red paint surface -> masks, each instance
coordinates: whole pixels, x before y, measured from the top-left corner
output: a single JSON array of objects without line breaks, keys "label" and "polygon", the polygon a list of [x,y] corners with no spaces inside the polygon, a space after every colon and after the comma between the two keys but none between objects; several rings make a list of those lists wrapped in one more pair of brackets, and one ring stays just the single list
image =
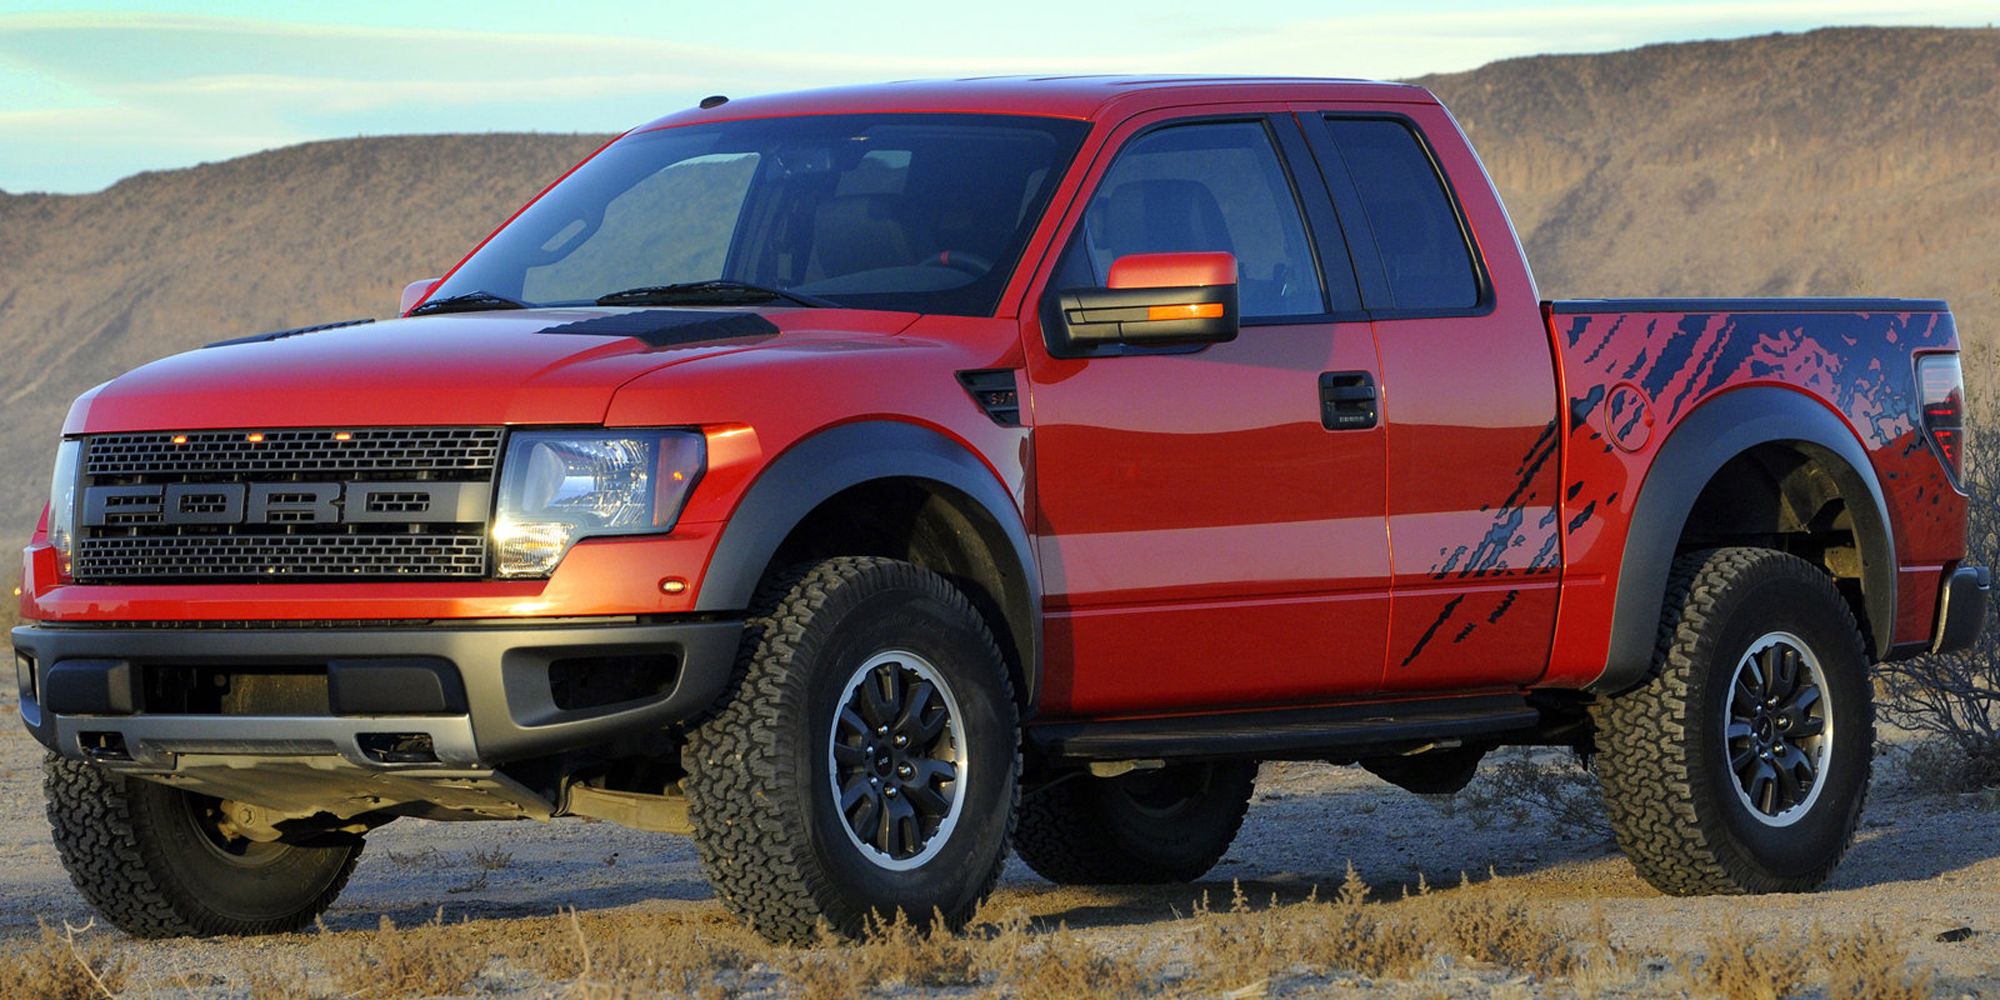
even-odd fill
[{"label": "red paint surface", "polygon": [[[1512,228],[1479,163],[1446,112],[1419,88],[1388,84],[1085,79],[905,84],[748,99],[668,116],[647,129],[734,118],[883,111],[985,112],[1067,116],[1095,122],[991,318],[928,317],[849,310],[762,310],[781,330],[773,337],[651,350],[636,339],[536,333],[607,310],[539,310],[426,317],[180,355],[142,367],[78,400],[65,432],[441,424],[699,426],[709,435],[709,467],[671,536],[587,540],[544,582],[61,586],[42,528],[28,550],[23,615],[52,621],[426,619],[675,613],[693,607],[722,527],[769,462],[816,432],[854,420],[902,420],[937,430],[975,454],[1016,503],[1045,595],[1044,717],[1185,712],[1434,691],[1583,686],[1601,672],[1626,523],[1652,458],[1685,417],[1710,398],[1744,385],[1782,385],[1823,401],[1867,447],[1892,509],[1901,582],[1898,628],[1905,637],[1928,634],[1941,570],[1963,556],[1964,508],[1903,408],[1912,352],[1957,348],[1948,316],[1744,318],[1604,314],[1545,318]],[[1050,266],[1119,144],[1149,123],[1208,116],[1332,110],[1406,113],[1423,130],[1452,181],[1491,283],[1490,303],[1470,316],[1249,325],[1235,341],[1190,352],[1076,360],[1050,356],[1036,315]],[[1370,430],[1328,431],[1319,423],[1318,376],[1327,371],[1368,372],[1378,384],[1381,422]],[[1025,428],[993,424],[955,380],[959,370],[1019,368]],[[1574,403],[1594,394],[1644,408],[1635,425]],[[1188,261],[1173,276],[1215,277],[1214,262]],[[690,582],[682,595],[660,593],[666,575]]]}]

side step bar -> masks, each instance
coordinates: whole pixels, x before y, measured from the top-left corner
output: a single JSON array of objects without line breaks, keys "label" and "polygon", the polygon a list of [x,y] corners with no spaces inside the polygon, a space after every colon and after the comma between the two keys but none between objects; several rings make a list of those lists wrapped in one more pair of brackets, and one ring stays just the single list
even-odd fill
[{"label": "side step bar", "polygon": [[1028,727],[1029,742],[1047,756],[1076,760],[1241,758],[1286,759],[1352,758],[1404,753],[1432,743],[1452,743],[1534,733],[1543,716],[1520,695],[1493,695],[1177,717],[1048,723]]}]

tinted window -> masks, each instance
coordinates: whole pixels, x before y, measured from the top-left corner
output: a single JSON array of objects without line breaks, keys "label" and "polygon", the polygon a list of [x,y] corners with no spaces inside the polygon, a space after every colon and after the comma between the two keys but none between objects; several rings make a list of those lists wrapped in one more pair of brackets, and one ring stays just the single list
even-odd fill
[{"label": "tinted window", "polygon": [[1454,206],[1430,158],[1417,136],[1403,122],[1386,119],[1327,119],[1326,124],[1360,198],[1365,220],[1345,220],[1350,238],[1362,243],[1371,240],[1385,270],[1393,308],[1400,310],[1467,309],[1478,304],[1479,287]]},{"label": "tinted window", "polygon": [[852,307],[963,315],[991,315],[1032,229],[1087,129],[1086,123],[1018,116],[882,114],[757,119],[667,128],[624,137],[570,175],[495,236],[434,294],[438,298],[484,290],[539,305],[583,305],[609,293],[645,286],[720,278],[788,289]]},{"label": "tinted window", "polygon": [[1264,126],[1256,121],[1179,125],[1144,134],[1123,148],[1099,184],[1057,273],[1056,287],[1102,287],[1114,260],[1131,253],[1227,251],[1238,257],[1240,310],[1246,318],[1321,314],[1326,311],[1316,267],[1294,193]]}]

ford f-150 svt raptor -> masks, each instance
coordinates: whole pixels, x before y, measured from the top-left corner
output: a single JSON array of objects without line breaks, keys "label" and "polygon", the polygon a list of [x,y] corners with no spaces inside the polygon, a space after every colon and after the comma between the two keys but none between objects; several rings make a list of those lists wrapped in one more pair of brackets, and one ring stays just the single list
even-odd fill
[{"label": "ford f-150 svt raptor", "polygon": [[1490,748],[1535,743],[1591,753],[1619,840],[1642,875],[1667,893],[1806,891],[1828,877],[1852,839],[1871,772],[1871,662],[1966,647],[1979,629],[1989,574],[1964,562],[1963,395],[1953,320],[1943,302],[1911,300],[1540,300],[1507,215],[1467,141],[1441,104],[1419,87],[1348,81],[1083,78],[912,83],[703,104],[625,133],[550,187],[442,278],[406,289],[402,318],[244,337],[149,364],[84,394],[64,426],[49,508],[28,549],[15,652],[22,718],[47,748],[48,816],[74,884],[109,920],[138,935],[253,933],[301,927],[341,891],[369,831],[400,816],[466,820],[587,816],[691,835],[721,901],[778,940],[861,929],[872,910],[961,923],[993,884],[1010,845],[1038,873],[1069,884],[1193,880],[1215,863],[1239,828],[1261,759],[1347,761],[1419,792],[1456,789]]}]

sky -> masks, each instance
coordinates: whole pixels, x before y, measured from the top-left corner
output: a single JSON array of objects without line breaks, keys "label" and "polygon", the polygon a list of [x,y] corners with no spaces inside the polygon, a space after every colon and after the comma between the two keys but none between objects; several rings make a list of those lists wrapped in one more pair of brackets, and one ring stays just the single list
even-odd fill
[{"label": "sky", "polygon": [[1402,78],[1539,53],[1608,51],[1658,42],[1735,37],[1836,25],[1986,26],[2000,18],[1996,0],[1769,0],[1585,2],[1570,0],[1232,0],[1181,7],[1161,0],[1009,0],[1005,3],[718,0],[613,3],[606,0],[287,3],[268,1],[77,3],[0,1],[0,191],[95,191],[137,171],[187,166],[311,140],[362,135],[488,131],[615,132],[691,104],[710,93],[739,95],[889,79],[1017,73],[1187,72]]}]

